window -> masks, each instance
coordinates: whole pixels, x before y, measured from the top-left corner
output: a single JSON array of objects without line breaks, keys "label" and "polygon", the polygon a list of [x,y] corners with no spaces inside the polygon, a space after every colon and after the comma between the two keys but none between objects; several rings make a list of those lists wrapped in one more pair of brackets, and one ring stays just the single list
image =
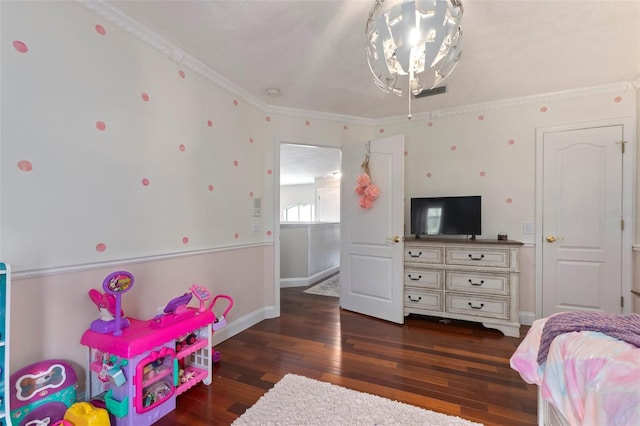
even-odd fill
[{"label": "window", "polygon": [[284,218],[285,222],[310,222],[314,220],[314,207],[310,204],[296,204],[288,207],[284,209]]}]

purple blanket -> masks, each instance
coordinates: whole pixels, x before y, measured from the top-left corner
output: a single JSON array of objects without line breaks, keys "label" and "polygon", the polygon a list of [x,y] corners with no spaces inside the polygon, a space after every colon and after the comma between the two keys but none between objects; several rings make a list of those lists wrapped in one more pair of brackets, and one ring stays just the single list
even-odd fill
[{"label": "purple blanket", "polygon": [[591,331],[600,332],[631,344],[640,348],[640,315],[636,314],[624,315],[619,315],[597,312],[577,312],[565,312],[556,314],[549,317],[544,326],[541,338],[537,359],[538,365],[545,362],[552,340],[557,336],[563,333],[585,331]]}]

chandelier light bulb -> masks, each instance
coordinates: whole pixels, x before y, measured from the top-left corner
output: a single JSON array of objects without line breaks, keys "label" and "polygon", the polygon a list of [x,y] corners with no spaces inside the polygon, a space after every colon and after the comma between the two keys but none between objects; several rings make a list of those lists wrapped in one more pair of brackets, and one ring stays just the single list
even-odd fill
[{"label": "chandelier light bulb", "polygon": [[420,33],[418,28],[414,28],[410,30],[409,41],[412,48],[416,48],[420,37]]}]

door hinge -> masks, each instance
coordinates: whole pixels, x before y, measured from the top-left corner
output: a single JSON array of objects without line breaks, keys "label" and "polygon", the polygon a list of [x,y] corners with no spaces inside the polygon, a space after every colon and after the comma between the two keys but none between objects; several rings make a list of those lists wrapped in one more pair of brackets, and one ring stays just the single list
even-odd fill
[{"label": "door hinge", "polygon": [[624,298],[622,295],[620,301],[621,303],[621,307],[624,307]]},{"label": "door hinge", "polygon": [[625,224],[624,219],[621,219],[621,230],[624,231],[624,228]]},{"label": "door hinge", "polygon": [[625,152],[625,144],[628,142],[623,140],[624,141],[620,141],[616,143],[621,145],[621,153],[624,154]]}]

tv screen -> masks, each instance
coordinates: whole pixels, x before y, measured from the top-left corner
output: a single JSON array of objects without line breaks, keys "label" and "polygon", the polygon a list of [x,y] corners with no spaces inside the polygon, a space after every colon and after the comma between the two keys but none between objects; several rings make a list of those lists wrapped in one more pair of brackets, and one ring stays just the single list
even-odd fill
[{"label": "tv screen", "polygon": [[411,233],[417,237],[435,235],[466,235],[472,238],[481,234],[481,196],[455,196],[451,197],[411,198]]}]

